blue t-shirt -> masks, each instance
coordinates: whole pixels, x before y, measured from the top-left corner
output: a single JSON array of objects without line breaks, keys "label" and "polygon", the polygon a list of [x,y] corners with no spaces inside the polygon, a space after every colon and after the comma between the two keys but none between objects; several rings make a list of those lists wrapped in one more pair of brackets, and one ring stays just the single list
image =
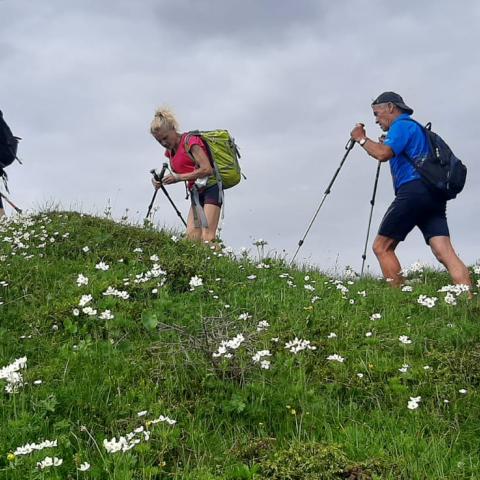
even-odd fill
[{"label": "blue t-shirt", "polygon": [[409,121],[410,116],[405,113],[396,118],[389,129],[384,144],[389,146],[393,151],[395,156],[389,160],[395,193],[400,186],[408,182],[422,178],[410,162],[408,158],[413,160],[427,155],[429,150],[428,142],[425,134],[421,127],[413,121]]}]

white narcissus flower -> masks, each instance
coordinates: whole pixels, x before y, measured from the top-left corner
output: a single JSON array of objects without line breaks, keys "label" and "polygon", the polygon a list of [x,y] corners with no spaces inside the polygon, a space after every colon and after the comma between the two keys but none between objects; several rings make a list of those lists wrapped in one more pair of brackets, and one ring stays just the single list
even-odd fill
[{"label": "white narcissus flower", "polygon": [[191,292],[192,291],[196,288],[203,286],[203,280],[201,277],[194,275],[196,276],[191,277],[189,284],[190,288]]},{"label": "white narcissus flower", "polygon": [[399,338],[399,341],[403,344],[411,344],[412,342],[412,341],[409,337],[405,335],[401,335]]},{"label": "white narcissus flower", "polygon": [[109,266],[109,265],[102,261],[95,265],[95,267],[97,270],[108,271],[110,267]]},{"label": "white narcissus flower", "polygon": [[303,339],[298,339],[296,336],[295,339],[289,342],[285,342],[285,348],[289,350],[292,353],[296,354],[301,351],[306,350],[316,350],[316,346],[311,345],[311,341]]},{"label": "white narcissus flower", "polygon": [[87,462],[85,462],[81,464],[80,465],[78,469],[80,471],[85,471],[89,470],[91,465]]},{"label": "white narcissus flower", "polygon": [[420,295],[417,300],[417,304],[418,303],[429,308],[433,308],[434,307],[437,300],[437,297],[429,297],[425,295]]},{"label": "white narcissus flower", "polygon": [[56,467],[62,465],[63,461],[64,460],[57,457],[50,458],[52,457],[46,457],[43,461],[39,462],[37,462],[37,467],[41,468],[39,469],[44,469],[51,466]]},{"label": "white narcissus flower", "polygon": [[79,302],[79,306],[82,307],[83,307],[89,303],[93,299],[92,295],[88,294],[89,295],[82,295],[82,296]]},{"label": "white narcissus flower", "polygon": [[375,313],[370,316],[370,320],[374,321],[378,320],[382,318],[382,315],[379,313]]},{"label": "white narcissus flower", "polygon": [[83,274],[79,274],[76,281],[77,285],[77,286],[88,285],[89,281],[89,279],[85,276]]},{"label": "white narcissus flower", "polygon": [[345,359],[345,358],[337,354],[332,354],[334,355],[329,355],[327,358],[327,360],[331,361],[335,361],[341,363],[343,363]]},{"label": "white narcissus flower", "polygon": [[114,318],[114,316],[111,312],[111,311],[107,309],[100,314],[99,318],[103,320],[110,320]]},{"label": "white narcissus flower", "polygon": [[269,324],[267,321],[263,320],[264,321],[260,321],[257,326],[257,331],[260,332],[268,329],[270,325]]},{"label": "white narcissus flower", "polygon": [[419,396],[417,397],[410,397],[410,399],[407,405],[407,408],[411,410],[413,410],[417,409],[421,400],[421,397]]}]

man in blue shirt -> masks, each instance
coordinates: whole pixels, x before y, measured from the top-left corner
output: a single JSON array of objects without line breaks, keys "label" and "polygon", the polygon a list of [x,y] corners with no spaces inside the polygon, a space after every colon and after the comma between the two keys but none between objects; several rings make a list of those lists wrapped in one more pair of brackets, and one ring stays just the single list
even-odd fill
[{"label": "man in blue shirt", "polygon": [[426,135],[421,127],[409,118],[414,111],[405,104],[401,96],[393,92],[383,92],[372,104],[373,113],[377,123],[384,132],[388,132],[383,141],[376,142],[367,137],[363,124],[357,124],[351,133],[351,137],[363,147],[369,155],[381,162],[389,161],[394,185],[395,198],[385,214],[374,242],[373,249],[381,267],[384,277],[397,287],[403,283],[400,264],[395,252],[397,246],[415,226],[419,227],[427,243],[436,257],[447,269],[454,283],[471,286],[469,271],[455,252],[450,240],[446,216],[446,201],[424,183],[412,163],[416,160],[428,154],[429,147]]}]

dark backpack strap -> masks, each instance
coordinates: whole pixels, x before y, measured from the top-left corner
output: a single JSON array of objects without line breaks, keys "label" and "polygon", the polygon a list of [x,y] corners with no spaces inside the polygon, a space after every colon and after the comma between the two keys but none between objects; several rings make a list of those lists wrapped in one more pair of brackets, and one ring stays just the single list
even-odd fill
[{"label": "dark backpack strap", "polygon": [[[433,151],[433,146],[429,135],[428,134],[427,130],[431,130],[431,122],[428,122],[425,126],[420,123],[412,118],[408,117],[409,118],[403,118],[399,120],[402,121],[407,121],[412,122],[418,125],[419,126],[426,137],[427,143],[428,143],[429,153],[431,155]],[[405,156],[409,162],[415,169],[418,173],[418,170],[414,161],[407,153],[405,150]]]}]

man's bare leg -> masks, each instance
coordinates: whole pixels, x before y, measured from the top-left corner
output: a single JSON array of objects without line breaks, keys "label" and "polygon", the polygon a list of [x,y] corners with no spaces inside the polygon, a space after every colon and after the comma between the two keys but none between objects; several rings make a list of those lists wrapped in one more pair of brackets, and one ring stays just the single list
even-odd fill
[{"label": "man's bare leg", "polygon": [[373,250],[379,262],[383,275],[386,280],[391,282],[392,286],[398,287],[405,281],[401,273],[401,265],[395,253],[395,249],[400,241],[381,235],[377,235],[373,244]]},{"label": "man's bare leg", "polygon": [[429,239],[429,244],[433,253],[439,262],[443,264],[448,271],[454,284],[460,284],[472,286],[469,270],[457,255],[448,236],[436,236]]}]

